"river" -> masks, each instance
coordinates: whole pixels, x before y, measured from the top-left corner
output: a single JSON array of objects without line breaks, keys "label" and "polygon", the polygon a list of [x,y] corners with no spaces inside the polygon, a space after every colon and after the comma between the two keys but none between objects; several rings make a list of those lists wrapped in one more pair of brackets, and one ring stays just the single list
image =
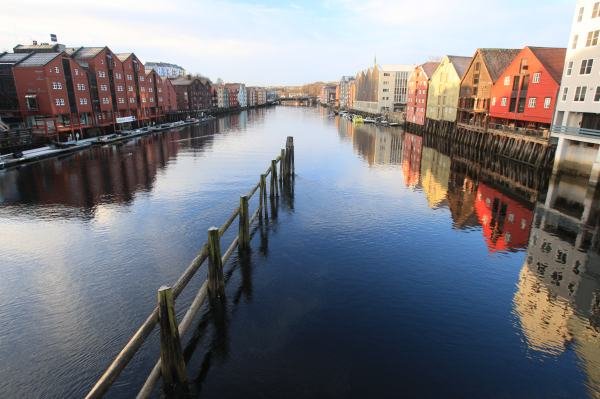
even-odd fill
[{"label": "river", "polygon": [[[563,398],[600,397],[600,189],[587,186],[587,178],[555,177],[504,161],[470,160],[448,145],[394,128],[354,125],[316,108],[276,107],[222,117],[213,122],[89,150],[0,172],[0,397],[82,397],[154,307],[157,287],[174,282],[198,251],[210,226],[222,224],[243,195],[253,186],[291,134],[295,139],[296,173],[293,197],[281,198],[268,224],[255,229],[249,257],[233,256],[225,266],[226,286],[225,307],[216,313],[203,309],[195,324],[200,326],[182,339],[189,352],[188,371],[193,394],[204,398],[263,397],[492,397]],[[155,333],[109,392],[109,397],[133,397],[158,356]],[[206,275],[204,268],[177,302],[179,317]]]}]

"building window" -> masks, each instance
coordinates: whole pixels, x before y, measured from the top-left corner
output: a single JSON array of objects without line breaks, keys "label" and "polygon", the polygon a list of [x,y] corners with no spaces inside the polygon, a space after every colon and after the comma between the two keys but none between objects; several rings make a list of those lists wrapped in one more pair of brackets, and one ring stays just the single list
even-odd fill
[{"label": "building window", "polygon": [[495,106],[496,104],[496,97],[493,97],[491,103],[492,106]]},{"label": "building window", "polygon": [[139,79],[142,83],[144,81],[144,77],[142,76],[140,76]]},{"label": "building window", "polygon": [[149,100],[151,100],[149,101],[153,103],[154,102],[154,98],[152,97],[151,96]]},{"label": "building window", "polygon": [[116,88],[118,92],[123,92],[124,89],[122,85],[118,85]]},{"label": "building window", "polygon": [[118,102],[119,104],[123,104],[125,103],[125,99],[123,98],[118,98]]},{"label": "building window", "polygon": [[88,102],[87,98],[81,98],[79,99],[80,105],[84,105],[88,104]]},{"label": "building window", "polygon": [[151,86],[149,89],[148,87],[148,92],[153,92],[153,88]]},{"label": "building window", "polygon": [[53,82],[53,88],[54,90],[58,90],[62,89],[62,84],[59,82]]},{"label": "building window", "polygon": [[108,87],[107,89],[107,85],[102,84],[101,86],[100,84],[100,90],[103,91],[107,91]]},{"label": "building window", "polygon": [[544,100],[544,109],[549,109],[551,105],[551,97],[546,97]]},{"label": "building window", "polygon": [[587,60],[582,60],[580,70],[580,74],[582,75],[586,74],[590,74],[592,70],[593,63],[593,59],[585,59]]},{"label": "building window", "polygon": [[131,82],[132,78],[132,75],[128,74],[126,76],[128,81],[129,79]]},{"label": "building window", "polygon": [[595,18],[600,16],[600,2],[596,2],[593,7],[592,18]]},{"label": "building window", "polygon": [[506,76],[504,79],[504,86],[509,86],[510,84],[510,76]]},{"label": "building window", "polygon": [[571,76],[572,72],[573,65],[573,61],[569,61],[567,67],[566,75],[569,76]]},{"label": "building window", "polygon": [[65,104],[65,102],[63,98],[59,98],[55,99],[55,104],[58,106],[64,106]]},{"label": "building window", "polygon": [[589,32],[587,38],[586,43],[586,47],[593,46],[597,45],[600,34],[600,30],[595,30],[597,31],[593,31]]},{"label": "building window", "polygon": [[59,67],[54,67],[54,69],[55,73],[59,74],[60,72],[60,71]]},{"label": "building window", "polygon": [[503,97],[501,100],[501,106],[505,107],[507,104],[507,97]]},{"label": "building window", "polygon": [[118,79],[122,79],[122,75],[119,73],[115,73],[115,78]]},{"label": "building window", "polygon": [[142,103],[145,103],[146,102],[146,98],[142,98]]},{"label": "building window", "polygon": [[77,77],[79,75],[79,71],[78,68],[76,68],[74,69],[74,73]]},{"label": "building window", "polygon": [[139,89],[143,92],[145,92],[145,87],[143,86]]},{"label": "building window", "polygon": [[98,75],[101,79],[102,78],[106,77],[106,75],[104,71],[98,71]]},{"label": "building window", "polygon": [[600,100],[600,87],[599,85],[596,89],[594,100],[595,102],[599,102]]},{"label": "building window", "polygon": [[390,73],[384,72],[383,76],[385,77],[389,77],[390,75]]},{"label": "building window", "polygon": [[541,73],[539,72],[537,72],[533,74],[532,83],[536,84],[539,83],[540,83],[541,75]]},{"label": "building window", "polygon": [[102,99],[102,103],[104,104],[108,104],[110,103],[109,98],[105,98],[107,97],[103,98]]},{"label": "building window", "polygon": [[572,49],[576,49],[577,48],[578,40],[579,36],[578,35],[574,35],[572,45]]},{"label": "building window", "polygon": [[564,87],[563,92],[562,101],[566,101],[567,99],[568,91],[568,87]]},{"label": "building window", "polygon": [[578,22],[581,22],[583,18],[584,12],[584,7],[582,7],[579,9],[578,18]]},{"label": "building window", "polygon": [[529,97],[528,107],[530,108],[534,108],[536,107],[537,99],[538,98],[532,97],[530,99]]},{"label": "building window", "polygon": [[135,98],[131,97],[130,99],[129,97],[129,102],[131,103],[135,103]]},{"label": "building window", "polygon": [[575,94],[574,101],[578,102],[582,102],[586,100],[585,99],[587,88],[586,86],[576,87],[576,92]]},{"label": "building window", "polygon": [[128,86],[128,92],[133,92],[133,86]]}]

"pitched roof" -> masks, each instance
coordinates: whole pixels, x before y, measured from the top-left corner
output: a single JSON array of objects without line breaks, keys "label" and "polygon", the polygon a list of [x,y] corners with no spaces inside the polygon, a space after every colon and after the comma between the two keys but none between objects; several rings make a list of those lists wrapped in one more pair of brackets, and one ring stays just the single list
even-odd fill
[{"label": "pitched roof", "polygon": [[419,66],[421,67],[421,68],[427,76],[428,77],[430,77],[440,64],[439,62],[427,62]]},{"label": "pitched roof", "polygon": [[134,53],[118,53],[120,54],[115,54],[118,59],[122,61],[124,61],[130,57]]},{"label": "pitched roof", "polygon": [[18,66],[28,67],[37,66],[43,66],[47,64],[63,53],[61,52],[53,52],[51,53],[35,53],[30,56],[19,63]]},{"label": "pitched roof", "polygon": [[564,65],[566,54],[566,48],[531,47],[529,45],[528,47],[549,72],[554,80],[558,83],[561,82]]},{"label": "pitched roof", "polygon": [[87,59],[92,58],[99,54],[105,47],[80,47],[80,48],[76,50],[73,54],[74,58],[79,59]]},{"label": "pitched roof", "polygon": [[41,51],[39,52],[56,52],[58,49],[60,52],[60,44],[54,43],[55,44],[41,43],[43,44],[22,45],[20,44],[14,47],[13,50],[15,53],[20,52]]},{"label": "pitched roof", "polygon": [[487,48],[481,48],[483,49],[478,49],[493,82],[496,82],[506,68],[518,54],[522,50],[518,49],[509,49]]},{"label": "pitched roof", "polygon": [[453,65],[461,80],[467,71],[472,59],[472,57],[459,56],[448,55],[448,59]]},{"label": "pitched roof", "polygon": [[22,61],[23,60],[31,55],[33,53],[4,53],[4,54],[0,56],[0,64],[15,64]]}]

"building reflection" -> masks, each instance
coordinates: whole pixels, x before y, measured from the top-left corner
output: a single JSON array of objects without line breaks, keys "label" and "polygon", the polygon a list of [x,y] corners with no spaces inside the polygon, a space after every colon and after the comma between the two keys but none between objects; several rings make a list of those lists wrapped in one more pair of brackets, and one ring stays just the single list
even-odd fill
[{"label": "building reflection", "polygon": [[[137,191],[152,191],[158,171],[166,167],[170,160],[174,159],[180,150],[186,148],[197,149],[212,145],[212,137],[208,134],[210,126],[196,126],[165,134],[159,134],[147,136],[118,145],[103,146],[73,154],[67,158],[50,160],[29,165],[25,167],[6,171],[0,180],[1,203],[10,211],[10,205],[18,205],[18,211],[22,212],[26,206],[35,205],[34,212],[42,212],[45,205],[54,216],[69,217],[92,217],[95,207],[100,203],[113,203],[126,204],[132,201]],[[192,138],[205,137],[203,140],[188,140]]]},{"label": "building reflection", "polygon": [[529,241],[528,254],[520,275],[517,290],[514,299],[514,310],[518,318],[528,346],[533,350],[553,356],[558,356],[571,347],[577,355],[588,379],[588,385],[592,397],[600,396],[600,217],[599,208],[600,186],[588,186],[586,179],[577,184],[577,179],[556,177],[551,180],[549,194],[544,204],[538,204]]},{"label": "building reflection", "polygon": [[447,156],[432,148],[424,147],[421,153],[421,186],[427,198],[428,204],[431,208],[436,208],[445,204],[448,190],[448,184],[450,179],[451,159]]},{"label": "building reflection", "polygon": [[422,137],[417,135],[406,132],[403,139],[402,154],[402,168],[405,184],[407,187],[414,188],[419,184],[421,167],[421,155],[423,147],[423,141]]}]

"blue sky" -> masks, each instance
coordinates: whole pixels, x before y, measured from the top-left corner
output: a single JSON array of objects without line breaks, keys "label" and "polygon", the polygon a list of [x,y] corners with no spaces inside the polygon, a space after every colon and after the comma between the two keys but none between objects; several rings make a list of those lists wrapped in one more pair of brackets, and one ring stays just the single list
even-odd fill
[{"label": "blue sky", "polygon": [[49,33],[57,33],[60,42],[70,46],[86,45],[93,46],[107,45],[116,52],[134,51],[143,61],[161,61],[172,62],[211,78],[265,85],[274,84],[299,84],[319,80],[336,80],[342,75],[351,75],[372,64],[375,54],[379,64],[407,64],[420,63],[446,54],[470,56],[477,47],[522,47],[526,45],[566,47],[575,4],[575,0],[510,0],[500,1],[463,0],[456,2],[445,0],[397,0],[253,1],[235,0],[215,1],[171,0],[165,1],[97,0],[3,0],[0,18],[0,51],[10,50],[16,43],[28,43],[32,40],[49,41]]}]

